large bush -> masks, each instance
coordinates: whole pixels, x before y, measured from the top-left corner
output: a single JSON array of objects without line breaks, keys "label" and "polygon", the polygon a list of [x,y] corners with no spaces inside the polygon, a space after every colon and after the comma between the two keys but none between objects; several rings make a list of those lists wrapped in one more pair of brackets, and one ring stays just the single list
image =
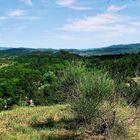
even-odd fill
[{"label": "large bush", "polygon": [[78,88],[79,96],[74,99],[72,103],[72,106],[78,117],[82,118],[83,119],[88,122],[94,119],[98,116],[99,116],[99,109],[103,102],[109,99],[110,95],[111,96],[114,89],[114,84],[113,82],[108,75],[109,74],[99,71],[99,72],[97,71],[93,73],[84,73],[84,75],[80,78],[80,82]]}]

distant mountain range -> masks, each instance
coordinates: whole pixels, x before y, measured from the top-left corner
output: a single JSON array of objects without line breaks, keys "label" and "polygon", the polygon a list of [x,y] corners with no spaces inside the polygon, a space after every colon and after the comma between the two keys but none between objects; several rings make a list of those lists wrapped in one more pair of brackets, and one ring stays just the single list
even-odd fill
[{"label": "distant mountain range", "polygon": [[136,53],[140,52],[140,43],[136,43],[138,44],[134,44],[120,45],[113,45],[108,47],[92,49],[79,50],[77,49],[62,49],[58,50],[54,49],[41,49],[25,48],[10,48],[0,47],[0,54],[24,54],[36,52],[47,52],[56,53],[62,51],[67,51],[67,52],[75,54],[84,56],[99,55],[110,55],[123,54]]}]

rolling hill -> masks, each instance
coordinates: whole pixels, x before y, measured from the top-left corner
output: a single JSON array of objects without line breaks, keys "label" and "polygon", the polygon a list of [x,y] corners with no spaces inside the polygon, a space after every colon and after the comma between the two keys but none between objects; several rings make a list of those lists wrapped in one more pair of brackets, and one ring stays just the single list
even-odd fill
[{"label": "rolling hill", "polygon": [[58,50],[49,48],[45,49],[46,48],[41,49],[27,48],[8,48],[0,47],[0,54],[18,54],[18,55],[30,53],[37,52],[47,52],[56,53],[62,50],[63,51],[67,51],[67,52],[83,56],[100,55],[110,55],[123,54],[136,53],[140,52],[140,43],[138,43],[136,44],[117,45],[113,45],[108,47],[101,48],[89,49],[62,49]]}]

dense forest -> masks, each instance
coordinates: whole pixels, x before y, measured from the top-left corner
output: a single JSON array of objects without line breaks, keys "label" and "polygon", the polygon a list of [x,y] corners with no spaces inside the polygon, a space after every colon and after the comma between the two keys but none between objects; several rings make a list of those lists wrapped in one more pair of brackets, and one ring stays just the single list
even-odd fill
[{"label": "dense forest", "polygon": [[[102,135],[106,137],[111,137],[112,140],[116,132],[119,136],[120,134],[119,130],[123,128],[118,124],[117,112],[116,110],[117,106],[126,107],[130,106],[135,108],[139,108],[140,98],[140,92],[139,94],[140,86],[140,54],[107,55],[101,56],[82,56],[71,54],[65,51],[61,51],[56,53],[46,52],[35,52],[18,56],[11,56],[7,57],[1,56],[0,63],[0,110],[2,111],[11,110],[16,107],[29,107],[27,100],[33,100],[35,106],[50,106],[60,104],[69,104],[72,111],[75,115],[75,119],[72,125],[75,125],[79,127],[84,126],[89,131],[88,136],[89,137],[97,135]],[[53,123],[51,119],[49,123]],[[113,130],[113,135],[111,134]],[[109,132],[108,134],[105,132]]]}]

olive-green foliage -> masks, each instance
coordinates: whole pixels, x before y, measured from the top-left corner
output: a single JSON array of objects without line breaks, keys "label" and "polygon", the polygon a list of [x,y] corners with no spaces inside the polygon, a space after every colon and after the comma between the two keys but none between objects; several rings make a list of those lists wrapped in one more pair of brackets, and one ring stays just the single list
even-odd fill
[{"label": "olive-green foliage", "polygon": [[79,96],[75,98],[76,99],[72,102],[72,106],[75,112],[77,113],[78,117],[82,118],[86,121],[90,121],[96,118],[99,114],[99,110],[100,104],[101,106],[103,102],[109,99],[109,98],[112,94],[114,90],[114,84],[112,80],[107,73],[105,73],[100,71],[96,71],[92,73],[85,73],[80,79],[80,83],[78,88],[79,94]]},{"label": "olive-green foliage", "polygon": [[140,64],[139,66],[140,60],[140,53],[138,54],[134,54],[126,55],[128,54],[120,55],[113,55],[97,56],[92,56],[87,59],[87,67],[91,67],[93,68],[95,67],[101,70],[103,70],[103,69],[109,72],[112,78],[114,79],[118,78],[118,80],[126,80],[128,76],[129,77],[133,77],[137,75],[140,75]]},{"label": "olive-green foliage", "polygon": [[40,104],[44,105],[48,105],[52,104],[57,103],[57,97],[56,93],[57,87],[57,77],[54,72],[50,71],[46,72],[45,73],[43,76],[43,81],[40,87],[39,88],[38,92],[36,92],[36,95],[41,98],[36,99],[38,98],[35,99],[36,103],[40,105]]},{"label": "olive-green foliage", "polygon": [[[22,56],[16,57],[12,59],[8,59],[0,62],[3,63],[10,64],[5,67],[0,68],[0,98],[5,99],[12,99],[13,104],[18,104],[22,101],[24,102],[25,97],[32,98],[36,105],[46,105],[65,101],[73,98],[78,96],[81,90],[84,91],[85,89],[78,88],[82,77],[88,76],[89,70],[91,73],[96,70],[104,70],[108,72],[113,80],[118,80],[118,82],[124,81],[125,82],[127,81],[127,77],[139,76],[140,74],[140,54],[130,55],[108,56],[85,57],[81,57],[64,51],[59,51],[61,52],[55,54],[51,53],[42,53],[38,52]],[[133,90],[132,89],[124,90],[120,93],[124,96],[128,95],[127,93],[131,94],[134,97],[137,94],[138,88],[134,87],[137,90],[132,91]],[[91,81],[89,75],[88,81],[86,87],[89,88],[90,84],[88,85]],[[81,61],[85,66],[85,68],[81,67]],[[118,86],[115,87],[118,89]],[[134,95],[131,93],[132,92],[134,93]]]},{"label": "olive-green foliage", "polygon": [[5,105],[7,105],[6,100],[5,99],[1,99],[0,97],[0,110],[3,110]]},{"label": "olive-green foliage", "polygon": [[140,105],[140,85],[136,84],[128,86],[124,86],[126,87],[121,90],[121,95],[126,101],[128,105],[132,105],[136,107],[139,105]]},{"label": "olive-green foliage", "polygon": [[62,101],[70,100],[76,96],[77,96],[77,92],[78,94],[77,90],[80,82],[80,78],[81,78],[85,70],[85,68],[80,65],[79,66],[72,64],[70,64],[67,68],[63,70],[63,75],[61,79],[60,77],[59,88],[58,93]]},{"label": "olive-green foliage", "polygon": [[0,98],[0,110],[3,110],[15,104],[16,102],[14,98],[8,98],[6,99]]},{"label": "olive-green foliage", "polygon": [[[68,61],[71,61],[71,58],[75,59],[78,56],[72,55],[68,55],[68,53],[62,52],[61,54],[41,53],[37,52],[39,53],[35,53],[27,55],[16,57],[12,60],[8,60],[12,65],[5,67],[0,68],[0,98],[5,99],[12,98],[13,101],[14,99],[14,104],[22,105],[21,104],[21,102],[24,102],[26,97],[33,99],[35,105],[46,105],[56,103],[58,103],[58,100],[56,96],[56,90],[58,85],[57,80],[59,76],[60,78],[63,69],[65,68],[68,63]],[[1,63],[5,63],[5,60],[4,62]]]},{"label": "olive-green foliage", "polygon": [[121,103],[119,104],[126,105],[131,105],[138,106],[140,103],[140,87],[139,83],[135,82],[132,79],[130,80],[126,83],[125,81],[121,80],[122,81],[115,80],[115,93],[116,101],[118,101]]}]

